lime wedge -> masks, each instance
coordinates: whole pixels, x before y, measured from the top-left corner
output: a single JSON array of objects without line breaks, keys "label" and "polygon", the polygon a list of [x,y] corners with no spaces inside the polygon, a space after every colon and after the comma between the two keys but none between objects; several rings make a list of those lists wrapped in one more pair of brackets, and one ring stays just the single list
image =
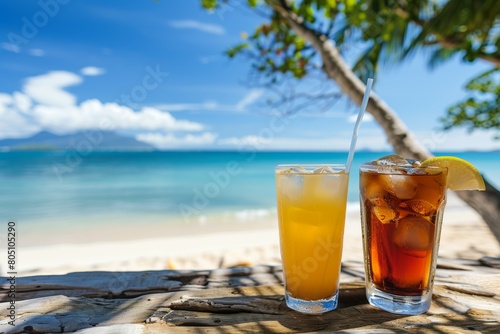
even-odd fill
[{"label": "lime wedge", "polygon": [[429,166],[448,167],[447,188],[453,190],[485,190],[485,186],[483,178],[477,168],[467,161],[453,156],[441,156],[428,159],[422,162],[421,166],[425,167]]}]

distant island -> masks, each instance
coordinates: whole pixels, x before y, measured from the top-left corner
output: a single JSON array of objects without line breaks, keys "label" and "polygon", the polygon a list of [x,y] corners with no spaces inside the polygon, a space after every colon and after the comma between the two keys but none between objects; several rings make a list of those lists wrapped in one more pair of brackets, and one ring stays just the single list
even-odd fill
[{"label": "distant island", "polygon": [[63,135],[57,135],[47,131],[41,131],[36,135],[26,138],[0,140],[0,151],[37,151],[58,150],[97,151],[152,151],[156,149],[151,145],[138,141],[134,138],[117,134],[109,131],[98,131],[78,132],[73,134]]}]

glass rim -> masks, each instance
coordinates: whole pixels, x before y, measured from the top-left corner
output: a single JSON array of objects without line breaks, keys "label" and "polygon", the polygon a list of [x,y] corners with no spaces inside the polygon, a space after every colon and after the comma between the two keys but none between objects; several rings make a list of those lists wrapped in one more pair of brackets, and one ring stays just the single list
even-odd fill
[{"label": "glass rim", "polygon": [[345,169],[346,168],[346,164],[324,163],[326,164],[316,163],[312,164],[308,163],[300,164],[302,163],[299,163],[295,164],[281,164],[275,165],[275,169],[282,168],[301,167],[308,168],[328,166],[329,167],[343,168]]},{"label": "glass rim", "polygon": [[[347,168],[345,164],[282,164],[280,165],[276,165],[274,170],[275,174],[280,174],[284,171],[297,167],[301,168],[305,170],[305,172],[295,171],[291,172],[291,174],[318,175],[337,175],[341,174],[348,175]],[[329,167],[332,171],[325,173],[314,173],[315,170],[322,168],[323,167]]]},{"label": "glass rim", "polygon": [[443,171],[447,171],[448,169],[447,167],[437,166],[409,166],[387,165],[376,165],[368,163],[364,163],[360,165],[359,170],[362,171],[364,170],[377,171],[383,174],[385,171],[385,174],[391,174],[391,170],[408,170],[413,169],[424,170]]}]

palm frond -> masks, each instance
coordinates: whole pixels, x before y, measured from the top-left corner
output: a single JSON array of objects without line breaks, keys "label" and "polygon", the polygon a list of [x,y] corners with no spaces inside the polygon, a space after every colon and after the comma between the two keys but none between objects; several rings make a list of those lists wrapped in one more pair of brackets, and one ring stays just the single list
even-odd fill
[{"label": "palm frond", "polygon": [[430,69],[435,69],[437,66],[442,64],[448,60],[454,55],[458,52],[458,50],[440,47],[436,46],[431,52],[429,59],[428,65]]},{"label": "palm frond", "polygon": [[437,10],[434,16],[428,20],[424,19],[420,20],[421,27],[421,31],[405,51],[405,57],[415,53],[423,45],[427,43],[439,41],[446,47],[451,48],[464,48],[467,44],[472,36],[480,46],[488,40],[488,34],[493,28],[498,20],[500,9],[500,1],[496,0],[448,0],[445,5]]},{"label": "palm frond", "polygon": [[360,56],[355,63],[352,68],[353,72],[363,81],[367,81],[368,78],[376,78],[377,73],[378,65],[380,61],[381,53],[384,45],[377,43],[373,43],[372,45],[366,48],[366,49]]}]

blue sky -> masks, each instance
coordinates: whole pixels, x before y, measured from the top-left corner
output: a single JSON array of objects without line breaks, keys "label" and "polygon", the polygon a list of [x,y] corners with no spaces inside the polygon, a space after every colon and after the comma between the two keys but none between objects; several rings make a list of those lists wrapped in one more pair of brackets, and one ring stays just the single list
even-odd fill
[{"label": "blue sky", "polygon": [[[229,60],[222,54],[228,47],[241,41],[241,32],[252,32],[262,19],[245,8],[237,1],[212,13],[203,10],[198,1],[129,1],[118,4],[100,1],[43,0],[34,2],[0,2],[0,139],[27,137],[44,130],[60,134],[89,130],[114,130],[163,149],[238,149],[248,147],[265,150],[348,150],[353,124],[354,108],[344,101],[337,103],[331,110],[303,113],[283,119],[266,104],[267,90],[245,85],[250,63],[244,58]],[[431,150],[500,149],[500,142],[492,140],[494,134],[483,132],[469,134],[462,130],[441,133],[439,119],[445,112],[446,108],[465,97],[463,87],[467,80],[489,67],[488,63],[462,64],[456,59],[432,71],[428,69],[422,55],[405,64],[382,69],[375,90],[400,116],[422,142]],[[377,124],[368,117],[362,125],[357,147],[367,149],[389,149],[385,136]]]}]

